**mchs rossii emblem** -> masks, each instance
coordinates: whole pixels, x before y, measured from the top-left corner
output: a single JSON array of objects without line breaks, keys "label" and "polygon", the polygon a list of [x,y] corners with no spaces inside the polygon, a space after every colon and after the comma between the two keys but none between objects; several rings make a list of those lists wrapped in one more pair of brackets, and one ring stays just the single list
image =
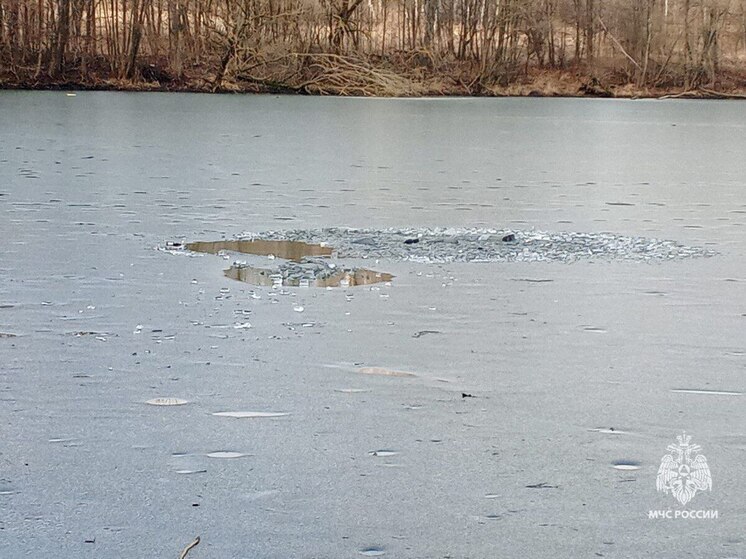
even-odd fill
[{"label": "mchs rossii emblem", "polygon": [[659,492],[670,493],[684,506],[696,495],[697,491],[712,489],[712,482],[711,473],[705,456],[700,453],[701,447],[695,444],[690,444],[691,437],[683,433],[677,437],[678,444],[668,445],[667,450],[671,452],[663,457],[657,474],[656,487]]}]

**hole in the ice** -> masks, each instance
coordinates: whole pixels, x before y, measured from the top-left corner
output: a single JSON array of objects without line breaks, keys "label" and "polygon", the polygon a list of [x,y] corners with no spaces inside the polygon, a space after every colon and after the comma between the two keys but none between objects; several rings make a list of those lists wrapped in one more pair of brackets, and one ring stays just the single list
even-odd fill
[{"label": "hole in the ice", "polygon": [[192,251],[213,254],[219,254],[224,251],[279,258],[287,261],[274,268],[264,268],[250,265],[243,262],[235,262],[225,273],[226,277],[254,285],[262,286],[319,287],[350,287],[392,281],[393,275],[362,268],[346,268],[326,260],[335,252],[333,248],[320,244],[313,244],[297,241],[253,240],[227,240],[211,242],[200,241],[186,244],[186,248]]},{"label": "hole in the ice", "polygon": [[367,269],[361,268],[334,270],[327,267],[305,268],[301,262],[294,271],[293,266],[287,267],[287,272],[283,267],[275,270],[234,263],[229,269],[225,270],[226,277],[254,285],[265,286],[320,287],[350,287],[391,281],[394,276],[387,273],[382,273]]},{"label": "hole in the ice", "polygon": [[332,255],[334,250],[330,247],[297,241],[255,240],[225,240],[212,242],[201,241],[186,244],[188,249],[197,252],[217,254],[221,251],[227,251],[264,256],[274,256],[288,260],[299,262],[306,257],[328,257]]}]

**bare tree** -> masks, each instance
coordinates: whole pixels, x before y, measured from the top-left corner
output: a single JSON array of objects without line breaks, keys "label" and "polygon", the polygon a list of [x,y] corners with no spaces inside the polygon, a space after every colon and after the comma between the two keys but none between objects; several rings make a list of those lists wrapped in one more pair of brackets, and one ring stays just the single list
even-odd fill
[{"label": "bare tree", "polygon": [[[0,79],[17,83],[72,79],[93,82],[100,79],[161,81],[175,79],[217,89],[232,85],[239,77],[255,84],[283,84],[292,90],[317,90],[324,79],[342,80],[357,68],[361,76],[392,71],[411,79],[430,76],[450,79],[468,92],[487,91],[491,85],[507,85],[534,72],[551,72],[574,64],[575,70],[600,79],[623,79],[639,88],[664,86],[681,88],[718,87],[729,76],[743,72],[741,58],[746,48],[746,0],[456,0],[0,0]],[[323,91],[349,90],[340,83]]]}]

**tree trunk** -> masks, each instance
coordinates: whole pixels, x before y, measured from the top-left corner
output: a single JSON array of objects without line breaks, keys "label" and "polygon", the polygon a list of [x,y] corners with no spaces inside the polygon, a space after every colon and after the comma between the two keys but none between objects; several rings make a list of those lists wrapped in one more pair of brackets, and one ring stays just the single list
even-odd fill
[{"label": "tree trunk", "polygon": [[594,74],[594,0],[586,0],[585,29],[586,58],[590,73]]},{"label": "tree trunk", "polygon": [[685,56],[684,79],[684,89],[689,90],[692,85],[691,73],[692,69],[692,61],[693,61],[691,44],[690,39],[690,25],[689,20],[690,4],[690,0],[684,0],[684,5],[683,10],[684,14],[684,34]]},{"label": "tree trunk", "polygon": [[69,36],[69,28],[70,0],[58,0],[58,9],[56,30],[53,45],[52,54],[52,58],[49,71],[50,77],[55,78],[59,77],[63,70],[65,59],[65,53]]},{"label": "tree trunk", "polygon": [[[143,27],[143,22],[145,11],[145,0],[135,0],[134,1],[130,20],[131,24],[131,29],[127,59],[124,75],[127,79],[131,80],[136,77],[137,63],[137,57],[141,43]],[[142,5],[139,3],[142,1]]]},{"label": "tree trunk", "polygon": [[[6,12],[7,29],[6,40],[11,66],[15,65],[18,48],[17,37],[20,23],[19,18],[19,7],[18,0],[10,0],[10,4]],[[28,33],[31,30],[27,29]]]},{"label": "tree trunk", "polygon": [[424,38],[424,45],[427,49],[431,49],[435,30],[438,7],[439,0],[424,0],[425,21]]},{"label": "tree trunk", "polygon": [[175,76],[180,80],[183,76],[183,46],[181,8],[179,0],[168,0],[169,22],[169,62],[171,69]]}]

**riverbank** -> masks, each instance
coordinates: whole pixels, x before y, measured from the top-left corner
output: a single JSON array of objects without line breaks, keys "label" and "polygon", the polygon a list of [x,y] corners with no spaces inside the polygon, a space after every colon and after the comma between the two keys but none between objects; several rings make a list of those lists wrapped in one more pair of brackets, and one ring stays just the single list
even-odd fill
[{"label": "riverbank", "polygon": [[480,77],[455,71],[451,74],[426,73],[420,69],[395,71],[387,67],[367,65],[348,71],[343,80],[324,73],[285,80],[281,76],[259,77],[246,75],[217,80],[216,76],[199,72],[177,79],[154,67],[142,69],[140,79],[119,79],[104,72],[92,73],[83,80],[77,70],[66,73],[57,78],[25,76],[0,71],[0,90],[37,90],[216,93],[221,94],[281,94],[370,97],[547,97],[638,98],[735,99],[746,99],[746,77],[734,72],[727,75],[716,85],[687,88],[675,85],[664,85],[653,87],[637,86],[612,73],[593,75],[578,69],[529,71],[526,75],[507,84],[485,82]]}]

